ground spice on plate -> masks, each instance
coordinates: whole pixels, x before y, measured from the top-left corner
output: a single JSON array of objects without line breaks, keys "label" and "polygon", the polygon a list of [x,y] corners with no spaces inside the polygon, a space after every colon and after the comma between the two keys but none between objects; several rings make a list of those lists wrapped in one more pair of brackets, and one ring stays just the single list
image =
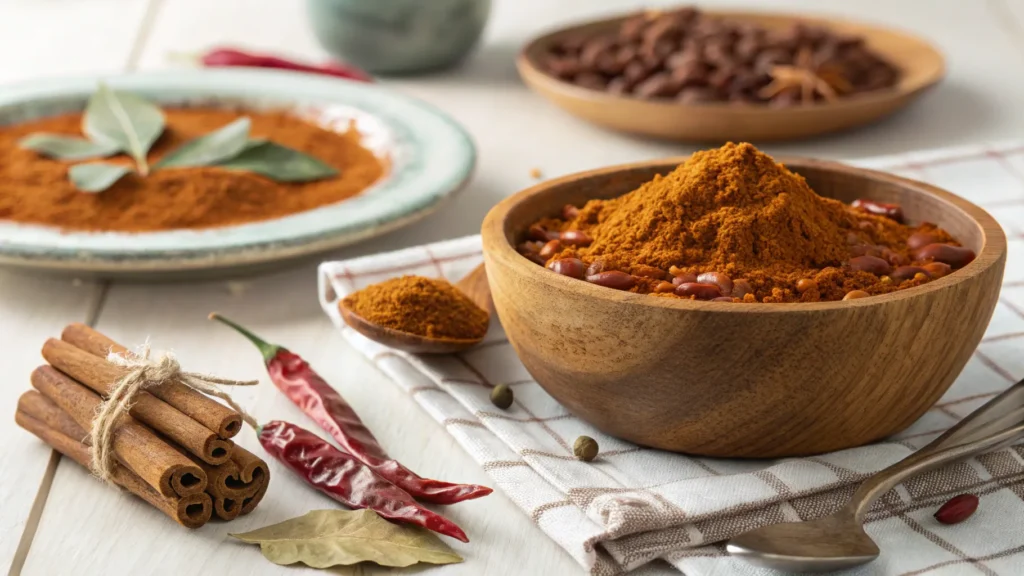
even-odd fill
[{"label": "ground spice on plate", "polygon": [[[915,227],[816,194],[803,179],[749,144],[728,144],[719,149],[698,152],[668,175],[660,176],[619,198],[591,201],[581,208],[566,207],[562,217],[539,221],[531,230],[531,240],[520,245],[520,253],[561,273],[611,287],[661,296],[765,302],[806,302],[843,299],[848,293],[859,290],[874,295],[914,286],[951,271],[939,257],[931,272],[920,268],[932,264],[933,258],[908,245],[912,235],[949,247],[960,246],[945,232],[928,223]],[[576,258],[583,264],[554,266],[552,261]],[[699,284],[706,287],[681,288],[682,284]],[[968,249],[956,248],[960,252],[974,256]],[[956,269],[967,262],[951,262]]]},{"label": "ground spice on plate", "polygon": [[[315,157],[341,172],[335,177],[307,183],[280,183],[256,174],[213,167],[172,168],[156,170],[144,178],[129,174],[105,191],[94,195],[76,190],[66,173],[73,162],[50,159],[19,147],[17,141],[30,133],[45,132],[81,137],[81,114],[62,115],[0,128],[0,219],[53,226],[68,230],[136,232],[210,228],[273,219],[335,203],[360,193],[383,175],[386,168],[372,152],[360,145],[360,136],[354,128],[342,133],[322,128],[282,111],[258,112],[198,108],[192,109],[165,109],[167,128],[149,155],[151,165],[164,154],[191,139],[208,134],[242,116],[252,118],[251,138],[265,138]],[[127,157],[117,156],[109,161],[131,163]]]},{"label": "ground spice on plate", "polygon": [[465,339],[479,339],[486,333],[489,321],[488,313],[480,308],[448,281],[417,276],[404,276],[369,286],[344,298],[342,304],[369,322],[403,332],[434,338]]}]

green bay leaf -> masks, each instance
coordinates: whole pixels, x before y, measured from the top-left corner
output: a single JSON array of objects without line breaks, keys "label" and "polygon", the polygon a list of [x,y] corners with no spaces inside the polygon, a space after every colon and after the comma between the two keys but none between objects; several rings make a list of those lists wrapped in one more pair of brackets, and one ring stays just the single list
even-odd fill
[{"label": "green bay leaf", "polygon": [[279,182],[304,182],[322,179],[338,175],[337,170],[315,158],[293,149],[268,141],[251,143],[238,155],[217,165],[226,169],[239,170],[257,173]]},{"label": "green bay leaf", "polygon": [[189,141],[169,153],[153,166],[157,168],[205,166],[228,160],[235,157],[246,148],[249,142],[248,137],[252,121],[247,117],[241,117],[213,132]]},{"label": "green bay leaf", "polygon": [[64,160],[80,160],[105,157],[118,153],[121,149],[117,145],[110,143],[98,143],[87,139],[64,135],[44,133],[35,133],[27,136],[18,141],[19,147],[37,152],[48,157]]},{"label": "green bay leaf", "polygon": [[325,568],[338,565],[349,565],[364,561],[373,562],[382,566],[404,567],[421,562],[436,564],[461,563],[462,558],[430,531],[416,526],[388,522],[371,510],[333,510],[313,510],[302,516],[242,534],[229,534],[244,542],[260,544],[263,555],[275,564],[286,565],[301,562],[314,568]]},{"label": "green bay leaf", "polygon": [[134,158],[142,175],[148,173],[146,154],[164,130],[165,120],[163,113],[158,107],[133,94],[111,90],[105,83],[100,83],[99,87],[88,102],[83,118],[83,131],[88,137],[97,142],[114,145]]},{"label": "green bay leaf", "polygon": [[105,163],[88,163],[71,166],[69,170],[69,178],[78,190],[85,192],[96,193],[107,189],[132,170],[130,166]]}]

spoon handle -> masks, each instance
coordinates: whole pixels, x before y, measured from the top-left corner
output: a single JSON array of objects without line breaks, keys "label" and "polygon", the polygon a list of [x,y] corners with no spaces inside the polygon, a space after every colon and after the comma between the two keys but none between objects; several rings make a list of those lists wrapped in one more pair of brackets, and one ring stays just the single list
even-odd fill
[{"label": "spoon handle", "polygon": [[920,451],[933,450],[940,450],[980,439],[989,434],[1013,425],[1015,421],[1024,421],[1024,379],[1006,390],[969,415],[926,446]]},{"label": "spoon handle", "polygon": [[908,478],[953,462],[964,459],[1007,445],[1024,436],[1024,381],[1021,381],[981,407],[941,436],[917,452],[865,480],[855,493],[847,507],[860,520],[874,501],[893,487]]},{"label": "spoon handle", "polygon": [[484,264],[481,263],[458,282],[456,283],[456,287],[467,296],[479,307],[489,313],[493,313],[493,303],[489,285]]}]

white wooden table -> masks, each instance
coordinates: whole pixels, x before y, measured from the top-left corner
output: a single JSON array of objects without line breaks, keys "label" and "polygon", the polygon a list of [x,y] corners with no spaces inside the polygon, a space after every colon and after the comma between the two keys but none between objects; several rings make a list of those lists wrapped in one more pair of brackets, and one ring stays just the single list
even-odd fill
[{"label": "white wooden table", "polygon": [[[136,343],[152,335],[156,348],[173,348],[188,368],[241,378],[265,378],[259,357],[247,343],[204,319],[211,310],[222,311],[305,356],[346,396],[393,455],[425,476],[491,485],[488,477],[434,421],[341,340],[316,304],[314,268],[311,264],[232,282],[152,285],[42,277],[0,271],[0,344],[6,381],[0,390],[0,562],[14,574],[278,574],[283,570],[263,560],[256,547],[237,544],[226,535],[275,522],[334,504],[276,466],[270,492],[255,513],[228,525],[212,523],[197,532],[182,529],[136,499],[101,486],[76,464],[64,461],[12,422],[17,398],[28,386],[28,374],[40,363],[39,346],[71,321],[87,321],[124,343]],[[513,58],[521,44],[536,31],[575,19],[670,2],[621,0],[498,0],[482,48],[461,69],[436,75],[387,81],[393,87],[440,106],[470,130],[479,148],[479,166],[472,184],[444,212],[389,236],[328,255],[342,257],[388,250],[475,232],[486,210],[503,197],[531,183],[530,170],[538,167],[548,177],[598,166],[690,152],[691,146],[650,142],[606,132],[571,118],[525,90],[514,71]],[[325,57],[306,27],[301,3],[267,0],[1,0],[0,15],[0,83],[60,75],[107,74],[169,66],[168,53],[196,51],[218,44],[245,46],[318,60]],[[949,59],[949,79],[910,109],[880,125],[836,137],[767,148],[769,152],[844,158],[1024,137],[1024,0],[777,0],[772,8],[838,14],[900,26],[937,42]],[[411,571],[442,574],[578,574],[582,570],[500,492],[444,510],[473,538],[472,544],[454,546],[466,559],[465,564]],[[298,411],[269,384],[237,397],[260,417],[305,421]],[[720,0],[707,5],[764,6],[764,2]],[[377,573],[370,567],[358,566],[351,573]],[[251,433],[242,442],[256,450]]]}]

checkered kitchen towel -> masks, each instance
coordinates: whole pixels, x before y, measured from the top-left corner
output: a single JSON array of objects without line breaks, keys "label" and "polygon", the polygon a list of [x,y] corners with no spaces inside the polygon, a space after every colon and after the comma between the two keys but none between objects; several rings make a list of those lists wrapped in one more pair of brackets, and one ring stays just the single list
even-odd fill
[{"label": "checkered kitchen towel", "polygon": [[[725,555],[721,541],[763,524],[815,518],[833,512],[847,500],[858,480],[902,459],[1024,375],[1024,144],[909,154],[861,161],[860,165],[883,169],[945,187],[988,209],[1005,228],[1010,246],[1003,293],[983,342],[957,381],[937,405],[909,429],[884,443],[808,458],[761,461],[737,461],[694,457],[643,448],[605,435],[570,414],[531,379],[496,321],[482,346],[455,356],[417,356],[389,350],[344,327],[336,308],[337,299],[354,290],[398,275],[413,274],[459,279],[482,260],[479,237],[470,237],[369,257],[320,265],[320,295],[324,308],[349,341],[414,398],[455,437],[536,524],[593,574],[611,574],[631,570],[660,558],[689,576],[770,574]],[[882,548],[882,558],[850,574],[1024,574],[1024,445],[1019,445],[907,481],[884,497],[867,517],[866,529]],[[981,507],[970,522],[954,526],[939,526],[930,515],[946,499],[964,491],[980,495]],[[571,457],[571,442],[581,434],[597,439],[602,455],[590,464]],[[518,403],[506,412],[495,409],[489,401],[489,389],[500,382],[512,386]]]}]

